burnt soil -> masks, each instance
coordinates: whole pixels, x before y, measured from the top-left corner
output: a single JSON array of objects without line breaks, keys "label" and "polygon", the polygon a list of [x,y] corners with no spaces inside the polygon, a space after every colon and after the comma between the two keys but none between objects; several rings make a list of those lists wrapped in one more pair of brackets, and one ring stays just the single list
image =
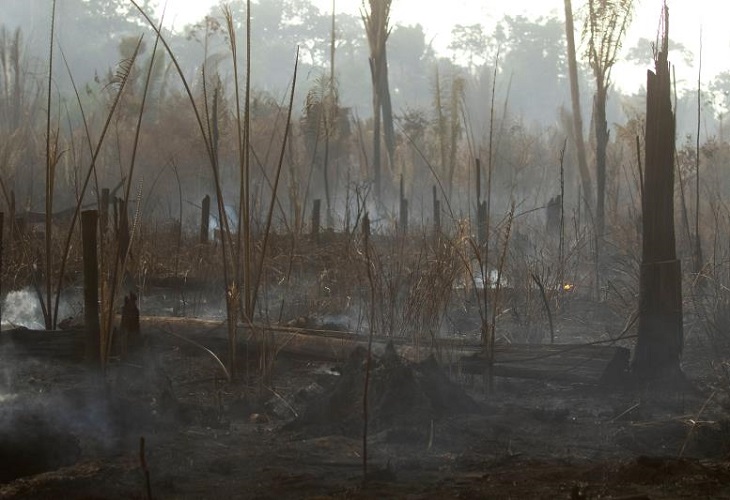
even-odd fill
[{"label": "burnt soil", "polygon": [[730,434],[726,397],[709,371],[700,345],[685,354],[689,384],[664,388],[602,387],[531,380],[497,379],[490,393],[482,379],[439,367],[433,359],[409,364],[391,350],[369,363],[368,480],[363,481],[363,385],[368,368],[366,352],[358,348],[339,365],[278,357],[266,379],[257,378],[259,358],[241,356],[237,381],[228,382],[209,353],[168,340],[157,340],[144,354],[125,361],[114,360],[105,376],[69,360],[21,356],[9,346],[3,347],[0,392],[0,498],[500,498],[730,498]]}]

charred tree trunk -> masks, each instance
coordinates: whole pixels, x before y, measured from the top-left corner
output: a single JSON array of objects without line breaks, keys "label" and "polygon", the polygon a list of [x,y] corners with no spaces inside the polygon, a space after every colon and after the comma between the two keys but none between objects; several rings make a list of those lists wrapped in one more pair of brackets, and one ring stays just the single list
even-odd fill
[{"label": "charred tree trunk", "polygon": [[395,138],[394,123],[389,85],[387,54],[385,44],[383,44],[382,51],[382,56],[380,76],[380,88],[382,112],[383,132],[386,147],[388,156],[389,164],[392,168],[394,164],[395,148]]},{"label": "charred tree trunk", "polygon": [[437,189],[435,185],[432,187],[433,207],[434,229],[437,234],[440,233],[441,227],[441,222],[440,218],[441,212],[440,201],[437,196]]},{"label": "charred tree trunk", "polygon": [[129,295],[124,297],[124,304],[122,310],[120,328],[121,339],[124,339],[120,351],[123,357],[138,352],[143,346],[143,340],[141,335],[140,320],[140,314],[137,305],[137,296],[134,292],[130,292]]},{"label": "charred tree trunk", "polygon": [[606,172],[607,168],[606,159],[609,134],[606,117],[606,110],[607,90],[604,76],[597,73],[597,89],[594,99],[594,113],[593,117],[596,137],[596,186],[595,227],[595,268],[595,288],[596,298],[600,300],[602,283],[605,239],[605,207],[607,176]]},{"label": "charred tree trunk", "polygon": [[125,200],[118,197],[115,201],[117,223],[115,228],[117,233],[118,254],[121,262],[126,256],[130,241],[130,237],[129,230],[130,232],[127,204]]},{"label": "charred tree trunk", "polygon": [[644,194],[642,202],[643,224],[642,262],[640,276],[639,333],[633,365],[634,372],[642,381],[674,376],[680,372],[680,360],[683,344],[681,277],[681,264],[676,255],[674,220],[674,160],[675,118],[671,109],[669,64],[667,59],[668,41],[668,15],[665,9],[665,22],[662,49],[656,58],[656,73],[649,71],[647,81],[647,106],[645,140],[646,149]]},{"label": "charred tree trunk", "polygon": [[373,163],[375,191],[376,199],[380,202],[382,191],[382,176],[381,153],[381,102],[377,84],[379,77],[377,63],[374,59],[370,59],[370,63],[373,82]]},{"label": "charred tree trunk", "polygon": [[14,244],[17,240],[19,231],[17,222],[16,207],[15,195],[14,190],[10,190],[10,196],[9,217],[8,219],[10,227],[9,228],[9,237],[11,252],[13,251]]},{"label": "charred tree trunk", "polygon": [[477,230],[478,240],[479,244],[483,246],[487,244],[488,234],[488,223],[487,206],[487,202],[485,201],[478,204],[477,221],[478,228]]},{"label": "charred tree trunk", "polygon": [[374,171],[376,197],[380,200],[382,194],[381,149],[381,117],[389,159],[392,167],[395,144],[392,110],[388,78],[386,44],[390,33],[389,20],[391,0],[369,0],[369,11],[363,12],[362,17],[365,26],[370,52],[370,66],[373,95]]},{"label": "charred tree trunk", "polygon": [[609,134],[606,116],[607,90],[603,82],[599,82],[599,86],[595,96],[594,111],[594,115],[596,138],[596,226],[599,256],[605,232],[605,204],[606,192],[607,148],[609,140]]},{"label": "charred tree trunk", "polygon": [[400,182],[400,202],[399,213],[400,217],[399,226],[400,232],[404,235],[406,235],[408,230],[408,219],[409,205],[408,200],[405,196],[405,191],[403,175],[401,173]]},{"label": "charred tree trunk", "polygon": [[101,233],[105,233],[108,228],[109,212],[110,196],[110,192],[109,188],[103,188],[101,194],[100,213],[100,217],[99,224]]},{"label": "charred tree trunk", "polygon": [[313,202],[312,218],[311,227],[311,236],[313,241],[319,242],[319,238],[321,223],[321,200],[316,198]]},{"label": "charred tree trunk", "polygon": [[210,205],[210,196],[206,195],[202,201],[201,225],[200,234],[200,243],[204,244],[208,242],[209,232]]},{"label": "charred tree trunk", "polygon": [[477,158],[475,162],[476,178],[476,189],[477,211],[477,233],[479,245],[486,245],[488,228],[487,227],[487,201],[482,202],[481,197],[481,167],[480,160]]}]

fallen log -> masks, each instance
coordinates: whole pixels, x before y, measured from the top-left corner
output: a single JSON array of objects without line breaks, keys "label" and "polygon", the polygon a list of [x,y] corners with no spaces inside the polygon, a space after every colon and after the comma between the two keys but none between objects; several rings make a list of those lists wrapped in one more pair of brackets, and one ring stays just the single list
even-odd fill
[{"label": "fallen log", "polygon": [[[367,347],[368,336],[349,332],[339,332],[327,330],[317,330],[275,325],[257,325],[238,325],[237,330],[237,339],[242,349],[248,348],[257,351],[263,347],[278,354],[299,358],[319,361],[338,362],[346,360],[352,350],[359,346]],[[159,341],[159,334],[174,332],[209,348],[227,348],[227,327],[225,322],[199,319],[147,316],[140,319],[141,327],[145,333],[152,336],[152,343]],[[457,364],[460,357],[477,353],[480,349],[479,345],[458,339],[440,339],[420,345],[405,339],[375,336],[372,351],[377,357],[383,353],[388,342],[393,342],[397,352],[406,359],[416,362],[424,360],[432,354],[443,364]]]},{"label": "fallen log", "polygon": [[[559,345],[497,343],[492,374],[499,377],[527,378],[590,384],[611,384],[621,380],[629,365],[629,350],[625,348],[591,344]],[[367,346],[368,336],[353,333],[310,330],[274,325],[239,326],[236,331],[240,350],[255,356],[263,349],[272,354],[316,361],[339,363],[345,361],[354,348]],[[419,362],[433,355],[440,364],[471,374],[483,374],[488,370],[489,363],[479,344],[457,339],[440,339],[419,345],[406,339],[373,337],[373,353],[378,356],[383,353],[388,342],[392,342],[399,355],[410,361]],[[176,337],[183,337],[222,355],[228,347],[227,326],[223,321],[197,319],[147,316],[140,318],[140,327],[148,345],[155,349],[181,343]],[[80,359],[83,355],[83,330],[49,332],[15,329],[0,334],[0,346],[12,345],[16,355],[71,360]]]},{"label": "fallen log", "polygon": [[[495,348],[493,374],[501,377],[541,379],[568,382],[586,382],[607,385],[620,383],[629,369],[630,350],[626,348],[593,344],[564,344],[560,345],[550,344],[498,344]],[[467,373],[480,374],[488,371],[489,361],[482,352],[463,357],[460,361],[462,370]]]},{"label": "fallen log", "polygon": [[49,331],[41,330],[33,330],[21,327],[2,331],[0,335],[0,357],[4,363],[23,357],[74,362],[80,362],[84,360],[85,344],[85,330],[81,328],[70,330]]},{"label": "fallen log", "polygon": [[[614,384],[621,381],[629,366],[630,352],[627,348],[594,344],[567,344],[559,345],[498,343],[496,347],[493,374],[500,377],[517,378],[527,378],[593,384]],[[275,325],[271,326],[256,325],[252,327],[238,326],[239,339],[247,348],[256,350],[265,345],[276,354],[305,359],[334,362],[341,362],[358,346],[367,347],[367,336],[350,333],[310,330]],[[433,355],[441,365],[454,367],[464,373],[481,374],[487,370],[488,362],[479,344],[466,342],[460,339],[438,339],[425,345],[417,345],[405,339],[373,337],[373,353],[377,356],[382,355],[388,342],[392,341],[399,355],[410,361],[416,362],[424,360]],[[174,329],[180,335],[184,329],[198,341],[209,347],[214,338],[224,339],[227,334],[226,324],[200,320],[191,321],[183,318],[146,317],[141,321],[148,331]]]}]

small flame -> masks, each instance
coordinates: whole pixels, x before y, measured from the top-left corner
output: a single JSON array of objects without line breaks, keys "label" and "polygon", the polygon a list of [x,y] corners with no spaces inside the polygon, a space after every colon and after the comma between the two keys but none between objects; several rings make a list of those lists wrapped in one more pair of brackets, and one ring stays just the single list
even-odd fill
[{"label": "small flame", "polygon": [[569,292],[573,290],[574,289],[574,285],[570,283],[565,283],[563,286],[563,290],[567,292]]}]

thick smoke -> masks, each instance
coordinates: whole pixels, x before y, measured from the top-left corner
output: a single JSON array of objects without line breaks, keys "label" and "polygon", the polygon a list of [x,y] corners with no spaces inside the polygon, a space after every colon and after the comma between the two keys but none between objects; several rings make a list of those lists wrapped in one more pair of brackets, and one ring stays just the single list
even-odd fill
[{"label": "thick smoke", "polygon": [[[3,302],[2,309],[2,313],[3,329],[18,327],[24,327],[30,329],[45,329],[44,321],[41,307],[38,296],[31,288],[25,288],[21,290],[8,292]],[[78,314],[78,308],[72,305],[81,300],[62,296],[59,306],[59,319],[65,318]]]}]

